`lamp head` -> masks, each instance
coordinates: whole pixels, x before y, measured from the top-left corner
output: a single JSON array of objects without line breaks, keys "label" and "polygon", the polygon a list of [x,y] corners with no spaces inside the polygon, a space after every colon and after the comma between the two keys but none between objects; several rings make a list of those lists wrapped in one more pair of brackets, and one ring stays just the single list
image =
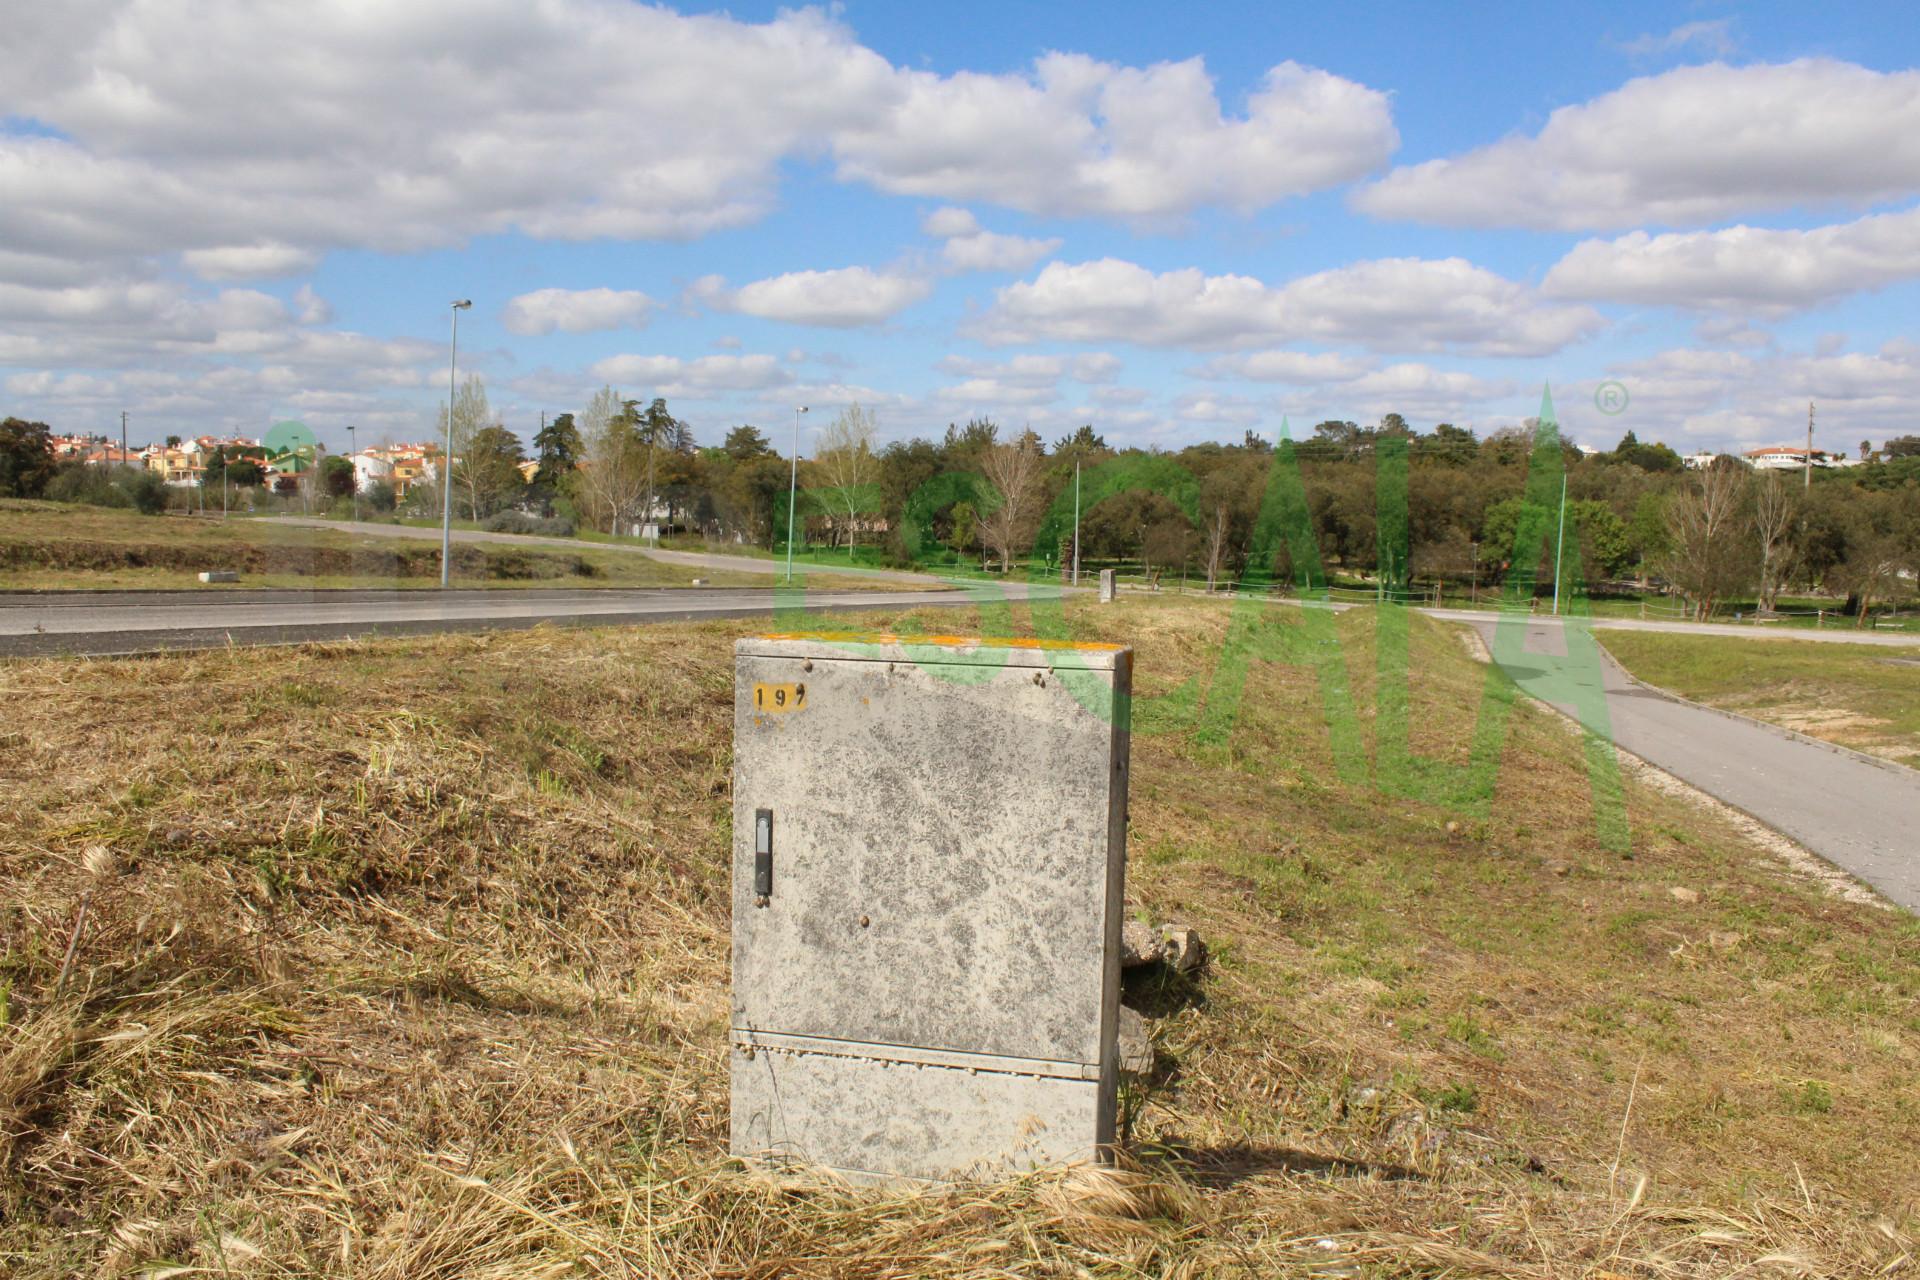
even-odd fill
[{"label": "lamp head", "polygon": [[452,308],[456,310],[465,309],[470,309],[472,305],[471,299],[466,300],[456,300],[451,303]]}]

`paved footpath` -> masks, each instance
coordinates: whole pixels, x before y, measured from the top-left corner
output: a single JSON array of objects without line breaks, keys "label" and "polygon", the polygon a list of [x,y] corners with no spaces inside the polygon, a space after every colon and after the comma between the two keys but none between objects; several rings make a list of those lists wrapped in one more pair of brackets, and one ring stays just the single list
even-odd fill
[{"label": "paved footpath", "polygon": [[[1920,771],[1812,743],[1767,725],[1677,701],[1638,684],[1602,650],[1599,677],[1609,732],[1619,747],[1775,828],[1911,911],[1920,912]],[[1522,688],[1574,715],[1565,697],[1577,688],[1593,691],[1592,669],[1583,675],[1556,661],[1568,652],[1562,623],[1551,619],[1512,619],[1506,624],[1525,626],[1524,643],[1501,664]],[[1476,628],[1494,652],[1496,618],[1451,610]],[[1881,634],[1875,641],[1916,644],[1920,637]],[[1790,638],[1841,640],[1835,633],[1810,633]],[[1750,639],[1745,628],[1723,628]],[[1682,627],[1687,635],[1704,628]]]}]

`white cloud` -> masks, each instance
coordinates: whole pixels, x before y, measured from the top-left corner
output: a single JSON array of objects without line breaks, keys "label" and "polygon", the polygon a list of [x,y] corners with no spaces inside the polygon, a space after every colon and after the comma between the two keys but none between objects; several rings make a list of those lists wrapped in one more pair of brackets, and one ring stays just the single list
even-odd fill
[{"label": "white cloud", "polygon": [[1383,165],[1398,143],[1386,94],[1331,74],[1289,62],[1272,67],[1240,117],[1224,116],[1212,80],[1200,59],[1129,69],[1068,52],[1038,58],[1031,74],[901,72],[884,103],[835,135],[831,146],[842,175],[900,194],[986,201],[1029,212],[1153,219],[1183,215],[1205,204],[1248,210],[1357,179]]},{"label": "white cloud", "polygon": [[922,219],[922,229],[927,235],[943,240],[942,261],[949,270],[957,272],[1015,272],[1024,270],[1059,248],[1062,242],[1059,238],[1039,239],[987,232],[970,211],[955,207],[942,207]]},{"label": "white cloud", "polygon": [[1016,272],[1024,270],[1057,250],[1064,241],[1057,237],[1040,239],[980,231],[973,234],[949,238],[942,247],[942,259],[947,267],[958,272]]},{"label": "white cloud", "polygon": [[113,381],[83,374],[59,375],[45,370],[11,375],[5,379],[4,386],[9,394],[49,401],[71,401],[97,399],[115,394],[117,388]]},{"label": "white cloud", "polygon": [[1423,363],[1405,361],[1367,372],[1339,386],[1338,393],[1349,412],[1371,417],[1394,411],[1410,416],[1442,418],[1461,414],[1463,410],[1515,392],[1518,386],[1510,380],[1489,380],[1458,370],[1442,370]]},{"label": "white cloud", "polygon": [[1069,363],[1068,370],[1072,379],[1085,384],[1102,384],[1114,382],[1123,367],[1123,363],[1119,357],[1105,352],[1083,354],[1073,357]]},{"label": "white cloud", "polygon": [[717,277],[706,277],[695,283],[689,294],[717,309],[787,322],[832,327],[855,327],[880,323],[931,294],[933,285],[929,279],[914,274],[859,267],[791,272],[730,289]]},{"label": "white cloud", "polygon": [[1051,263],[1033,280],[1002,288],[979,329],[988,340],[1002,342],[1039,340],[1127,341],[1150,346],[1228,349],[1276,339],[1352,343],[1383,351],[1463,350],[1493,355],[1535,355],[1553,352],[1598,331],[1605,323],[1591,308],[1547,303],[1528,288],[1456,258],[1440,260],[1393,259],[1364,262],[1296,279],[1278,288],[1246,276],[1207,276],[1195,268],[1156,274],[1133,263],[1110,259],[1077,264]]},{"label": "white cloud", "polygon": [[1189,392],[1176,397],[1172,403],[1173,414],[1180,420],[1193,423],[1216,424],[1244,427],[1258,423],[1265,415],[1261,407],[1247,397],[1215,392]]},{"label": "white cloud", "polygon": [[[1614,421],[1620,431],[1633,427],[1643,439],[1661,438],[1685,452],[1697,447],[1746,447],[1804,439],[1809,398],[1817,402],[1817,445],[1853,452],[1861,438],[1880,440],[1912,430],[1912,406],[1920,397],[1920,345],[1896,339],[1871,352],[1839,351],[1817,343],[1814,352],[1770,351],[1756,352],[1678,348],[1610,366],[1607,376],[1627,386],[1631,399],[1627,412]],[[1577,398],[1592,395],[1592,384],[1568,388]]]},{"label": "white cloud", "polygon": [[1682,24],[1661,35],[1647,34],[1621,44],[1621,50],[1635,57],[1652,57],[1697,48],[1713,56],[1724,57],[1732,54],[1736,46],[1731,29],[1731,18],[1696,21]]},{"label": "white cloud", "polygon": [[1710,232],[1669,233],[1655,236],[1639,231],[1610,241],[1588,240],[1576,246],[1545,276],[1542,291],[1558,297],[1678,306],[1692,309],[1781,313],[1817,305],[1849,294],[1920,276],[1920,209],[1805,230],[1781,230],[1738,226]]},{"label": "white cloud", "polygon": [[668,397],[769,389],[792,384],[793,378],[773,355],[715,355],[686,360],[672,356],[627,354],[606,358],[590,366],[590,373],[600,382],[648,389],[650,393]]},{"label": "white cloud", "polygon": [[284,244],[262,243],[191,250],[183,254],[183,261],[188,268],[205,279],[221,281],[287,276],[312,270],[318,263],[319,255],[313,251]]},{"label": "white cloud", "polygon": [[333,316],[332,306],[308,284],[303,284],[296,292],[294,299],[294,313],[298,322],[303,325],[321,325],[329,322]]},{"label": "white cloud", "polygon": [[925,234],[936,239],[948,239],[974,235],[982,229],[975,215],[969,210],[952,206],[945,206],[931,212],[922,219],[922,229]]},{"label": "white cloud", "polygon": [[523,336],[543,335],[555,332],[582,333],[626,327],[643,328],[657,304],[643,292],[602,288],[582,290],[547,288],[519,295],[509,300],[501,312],[501,322],[508,331]]},{"label": "white cloud", "polygon": [[1864,204],[1909,196],[1920,189],[1920,69],[1884,73],[1829,59],[1805,59],[1783,64],[1692,66],[1640,78],[1588,102],[1555,110],[1537,136],[1515,135],[1456,157],[1400,168],[1354,195],[1355,207],[1378,217],[1467,226],[1517,226],[1569,230],[1624,228],[1660,224],[1685,226],[1800,205]]},{"label": "white cloud", "polygon": [[932,399],[938,404],[963,407],[969,411],[991,417],[1004,406],[1034,406],[1051,404],[1059,398],[1057,388],[1054,384],[1032,385],[985,377],[971,378],[936,390]]},{"label": "white cloud", "polygon": [[1199,376],[1213,378],[1240,378],[1305,386],[1354,380],[1371,368],[1370,362],[1340,353],[1312,353],[1282,350],[1273,350],[1217,357],[1195,371]]},{"label": "white cloud", "polygon": [[1384,164],[1396,141],[1385,93],[1290,62],[1274,68],[1238,115],[1224,112],[1199,61],[1133,68],[1051,53],[1026,73],[941,75],[895,67],[820,9],[784,10],[765,24],[606,0],[551,0],[539,5],[241,5],[209,22],[196,0],[57,6],[58,19],[13,22],[0,117],[37,121],[44,129],[0,131],[0,240],[12,254],[97,262],[179,251],[193,270],[220,281],[299,272],[332,247],[408,252],[517,229],[540,239],[685,238],[754,221],[772,206],[783,162],[826,154],[844,178],[897,192],[1075,214],[1176,216],[1213,203],[1248,209],[1353,179]]}]

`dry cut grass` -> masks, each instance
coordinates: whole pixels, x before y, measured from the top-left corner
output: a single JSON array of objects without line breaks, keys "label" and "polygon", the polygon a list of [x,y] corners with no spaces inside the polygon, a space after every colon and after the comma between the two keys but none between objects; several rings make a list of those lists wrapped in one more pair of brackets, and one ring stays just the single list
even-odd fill
[{"label": "dry cut grass", "polygon": [[[47,502],[0,500],[0,590],[141,589],[201,588],[196,575],[206,569],[234,569],[243,575],[238,587],[429,588],[439,586],[439,548],[436,540],[402,536],[380,537],[236,517],[229,520],[182,516],[145,516],[126,511]],[[579,549],[503,543],[455,543],[452,575],[461,586],[540,587],[640,587],[687,586],[690,576],[704,576],[716,585],[765,586],[770,581],[764,573],[692,570],[584,542]]]},{"label": "dry cut grass", "polygon": [[[1914,1274],[1920,1159],[1920,933],[1908,918],[1831,897],[1708,813],[1632,784],[1633,857],[1606,853],[1592,833],[1579,747],[1547,713],[1517,708],[1497,797],[1484,812],[1436,807],[1336,775],[1319,680],[1303,658],[1254,662],[1238,727],[1222,742],[1198,731],[1224,614],[1212,605],[1131,601],[1077,615],[1083,632],[1139,647],[1130,897],[1135,910],[1198,925],[1215,949],[1202,980],[1131,993],[1155,1018],[1156,1070],[1127,1089],[1122,1167],[904,1195],[753,1174],[724,1159],[730,640],[738,624],[463,636],[95,662],[31,661],[0,666],[0,988],[0,1273],[28,1278],[91,1274],[404,1277],[1613,1276]],[[1415,623],[1414,747],[1458,760],[1487,677],[1439,626]],[[1358,611],[1338,622],[1350,690],[1373,704],[1373,623]],[[948,613],[873,622],[951,631]]]},{"label": "dry cut grass", "polygon": [[1920,768],[1920,646],[1901,647],[1610,632],[1603,637],[1607,649],[1637,678],[1684,697],[1786,727],[1808,735]]}]

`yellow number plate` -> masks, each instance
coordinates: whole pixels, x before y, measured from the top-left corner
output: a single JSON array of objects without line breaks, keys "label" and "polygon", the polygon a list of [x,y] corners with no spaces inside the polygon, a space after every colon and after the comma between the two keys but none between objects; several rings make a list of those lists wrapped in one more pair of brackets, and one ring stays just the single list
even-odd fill
[{"label": "yellow number plate", "polygon": [[805,704],[806,691],[803,684],[775,684],[756,682],[753,688],[753,704],[756,712],[782,713],[802,709]]}]

